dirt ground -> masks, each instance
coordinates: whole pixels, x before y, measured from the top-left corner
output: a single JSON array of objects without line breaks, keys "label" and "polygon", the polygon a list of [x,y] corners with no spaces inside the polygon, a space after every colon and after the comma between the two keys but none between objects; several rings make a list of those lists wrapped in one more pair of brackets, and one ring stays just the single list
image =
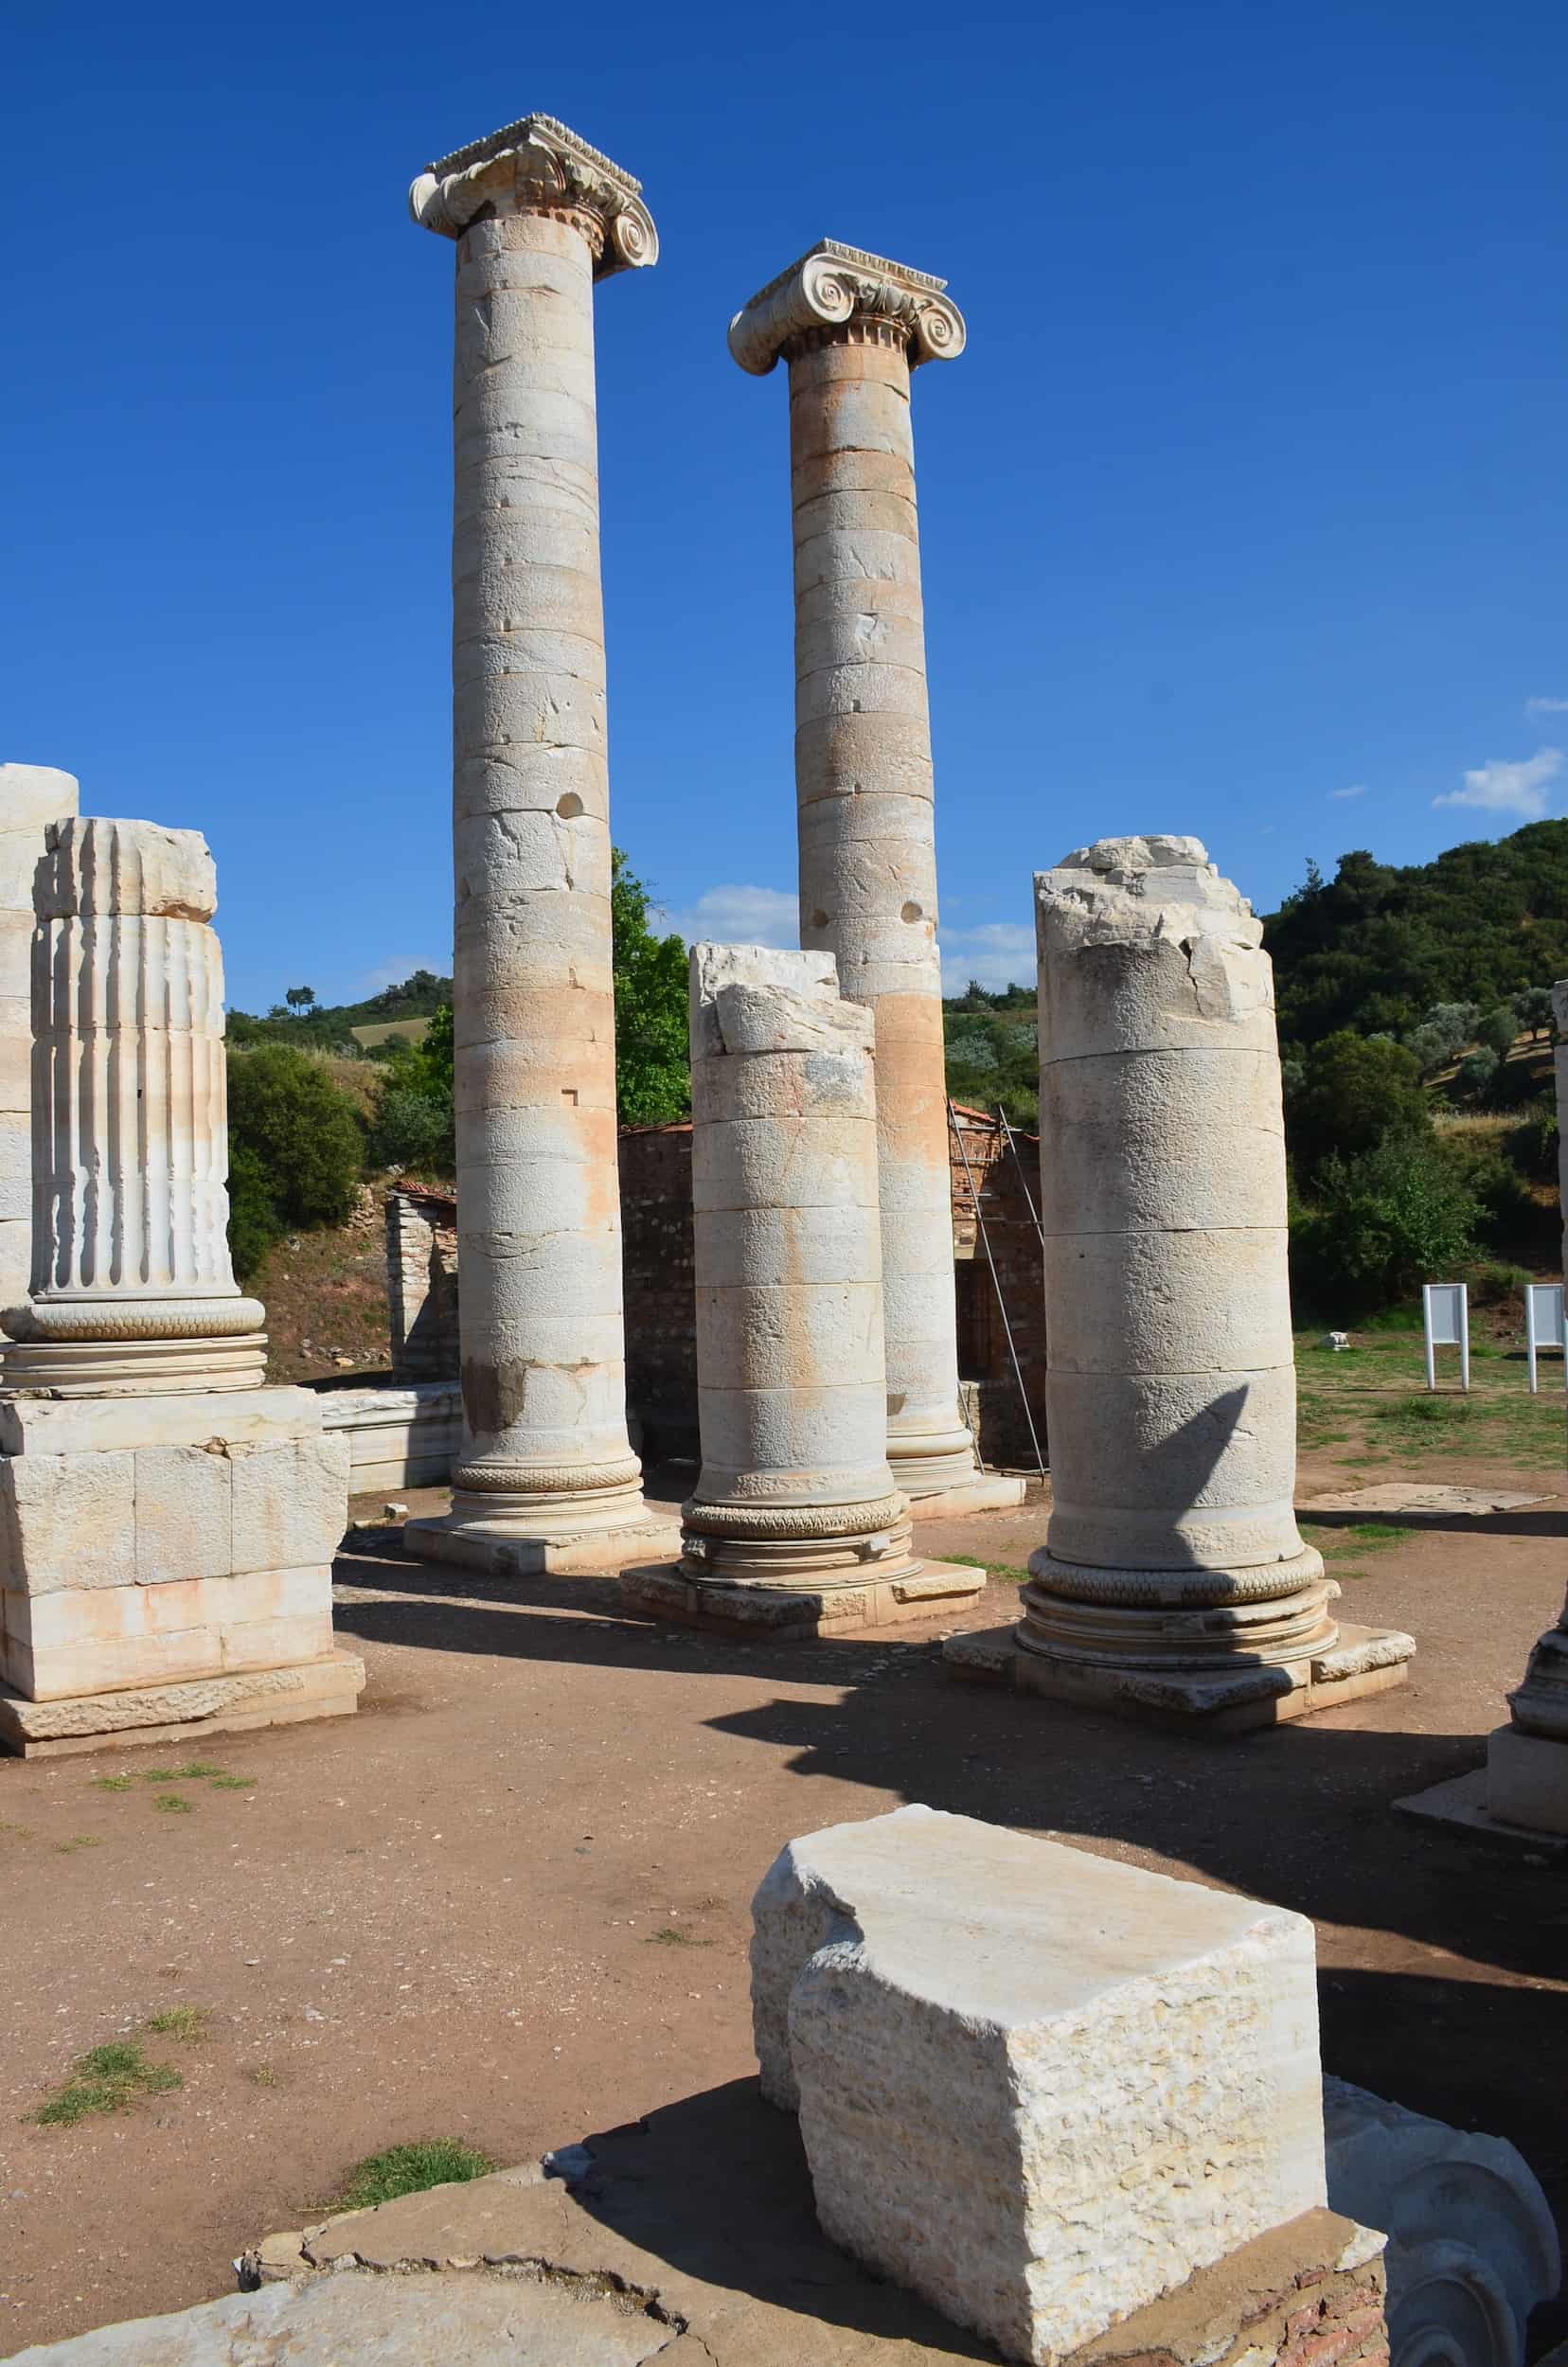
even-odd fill
[{"label": "dirt ground", "polygon": [[[1303,1366],[1306,1436],[1299,1499],[1396,1476],[1535,1491],[1528,1508],[1417,1527],[1336,1516],[1309,1526],[1344,1585],[1345,1616],[1409,1628],[1421,1647],[1408,1688],[1301,1724],[1222,1743],[952,1683],[938,1665],[943,1622],[818,1646],[722,1645],[624,1620],[602,1582],[492,1583],[403,1560],[393,1537],[360,1541],[340,1559],[339,1637],[365,1656],[370,1680],[357,1717],[208,1742],[199,1755],[253,1785],[143,1778],[182,1762],[168,1747],[0,1766],[0,1973],[9,2034],[0,2078],[0,2351],[223,2292],[241,2245],[312,2214],[359,2155],[402,2139],[458,2135],[509,2163],[670,2105],[689,2107],[693,2132],[754,2118],[745,1952],[751,1890],[787,1837],[918,1799],[1299,1908],[1318,1924],[1326,2066],[1421,2110],[1513,2139],[1568,2217],[1568,1878],[1559,1867],[1393,1815],[1395,1798],[1477,1765],[1531,1643],[1562,1601],[1561,1394],[1519,1408],[1520,1376],[1500,1361],[1489,1414],[1412,1415],[1409,1341],[1345,1365]],[[31,2118],[84,2049],[137,2032],[184,2085],[117,2116],[47,2127]],[[1040,1501],[1019,1513],[921,1530],[924,1544],[1018,1571],[1044,1529]],[[178,2004],[204,2009],[205,2035],[146,2034],[145,2024]],[[1014,1615],[1014,1587],[999,1581],[963,1626],[997,1625]],[[672,1469],[658,1492],[677,1497],[691,1473]],[[1543,2312],[1536,2346],[1568,2323]]]}]

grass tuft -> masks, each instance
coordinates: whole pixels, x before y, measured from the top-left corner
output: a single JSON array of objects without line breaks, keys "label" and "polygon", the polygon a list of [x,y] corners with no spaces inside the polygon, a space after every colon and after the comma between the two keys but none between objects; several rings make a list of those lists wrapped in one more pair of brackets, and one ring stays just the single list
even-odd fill
[{"label": "grass tuft", "polygon": [[78,1835],[62,1842],[55,1842],[52,1847],[55,1854],[71,1854],[99,1845],[98,1836]]},{"label": "grass tuft", "polygon": [[258,1779],[254,1775],[222,1772],[209,1778],[209,1789],[223,1790],[241,1790],[252,1789]]},{"label": "grass tuft", "polygon": [[184,1814],[192,1812],[193,1804],[179,1794],[166,1792],[155,1795],[153,1806],[157,1811],[167,1814]]},{"label": "grass tuft", "polygon": [[186,2040],[197,2040],[206,2037],[210,2019],[208,2009],[189,2004],[183,2004],[163,2010],[149,2019],[144,2026],[149,2032]]},{"label": "grass tuft", "polygon": [[88,2051],[74,2063],[67,2080],[34,2117],[40,2125],[70,2127],[94,2114],[111,2114],[127,2109],[144,2095],[165,2092],[182,2087],[181,2074],[169,2068],[147,2062],[138,2042],[116,2040]]},{"label": "grass tuft", "polygon": [[709,1942],[692,1933],[671,1927],[664,1927],[650,1934],[645,1935],[641,1944],[686,1948],[705,1948]]},{"label": "grass tuft", "polygon": [[339,2208],[365,2208],[446,2183],[466,2182],[489,2174],[497,2166],[487,2154],[456,2139],[435,2139],[390,2146],[362,2159],[347,2171],[338,2199]]},{"label": "grass tuft", "polygon": [[92,1779],[92,1787],[101,1791],[115,1793],[128,1792],[134,1788],[134,1778],[129,1774],[99,1776]]}]

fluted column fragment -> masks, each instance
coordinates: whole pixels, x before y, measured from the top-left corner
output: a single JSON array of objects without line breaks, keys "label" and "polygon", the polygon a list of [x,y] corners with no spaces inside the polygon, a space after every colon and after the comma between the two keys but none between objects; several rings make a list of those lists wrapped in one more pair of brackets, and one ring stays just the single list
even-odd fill
[{"label": "fluted column fragment", "polygon": [[33,1253],[30,1300],[7,1324],[17,1343],[3,1360],[7,1385],[91,1394],[256,1387],[264,1376],[263,1308],[236,1288],[228,1246],[226,1087],[222,953],[210,922],[217,904],[212,859],[201,835],[132,821],[69,818],[50,827],[36,880],[32,966]]}]

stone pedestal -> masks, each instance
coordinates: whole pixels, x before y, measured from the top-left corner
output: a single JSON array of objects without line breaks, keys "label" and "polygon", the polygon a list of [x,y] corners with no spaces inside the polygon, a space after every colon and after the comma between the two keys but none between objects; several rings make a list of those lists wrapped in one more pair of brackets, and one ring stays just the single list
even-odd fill
[{"label": "stone pedestal", "polygon": [[200,836],[141,823],[70,819],[51,828],[37,882],[33,949],[33,1286],[0,1369],[0,1746],[31,1754],[350,1711],[365,1679],[362,1663],[332,1648],[330,1561],[347,1522],[347,1442],[323,1436],[319,1401],[307,1391],[263,1387],[263,1308],[236,1290],[227,1245],[227,1148],[222,973],[211,860]]},{"label": "stone pedestal", "polygon": [[[1487,1768],[1473,1775],[1452,1779],[1395,1804],[1402,1810],[1530,1843],[1544,1843],[1555,1852],[1568,1841],[1568,1602],[1566,1598],[1558,1623],[1536,1642],[1521,1687],[1509,1696],[1510,1722],[1489,1735]],[[1564,1265],[1568,1271],[1568,980],[1552,989],[1559,1041],[1555,1053],[1556,1099],[1559,1129],[1559,1190],[1564,1219]]]},{"label": "stone pedestal", "polygon": [[[887,1383],[887,1450],[896,1483],[918,1510],[953,1486],[983,1486],[982,1504],[1021,1503],[1022,1482],[979,1478],[975,1450],[959,1411],[948,1130],[938,952],[933,780],[910,406],[911,368],[964,350],[965,325],[939,279],[827,240],[753,298],[731,325],[730,350],[741,367],[758,376],[788,360],[795,577],[796,759],[802,946],[833,953],[843,993],[875,1014]],[[932,1515],[980,1508],[971,1491],[960,1504],[928,1505]]]},{"label": "stone pedestal", "polygon": [[505,1573],[614,1569],[673,1539],[667,1526],[650,1522],[627,1431],[616,1136],[609,821],[593,327],[595,280],[656,259],[657,239],[636,182],[553,119],[534,115],[435,164],[413,184],[414,219],[456,243],[454,584],[454,1047],[462,1386],[467,1432],[449,1519],[408,1524],[408,1552]]},{"label": "stone pedestal", "polygon": [[25,1302],[30,1282],[32,1184],[30,1120],[32,1034],[30,997],[30,949],[34,924],[33,887],[48,825],[77,813],[79,787],[73,775],[50,767],[0,763],[0,1316]]},{"label": "stone pedestal", "polygon": [[792,1842],[772,1866],[753,1901],[752,1997],[763,2094],[798,2114],[820,2222],[835,2242],[1016,2358],[1047,2367],[1243,2245],[1326,2203],[1313,1928],[1304,1917],[979,1822],[913,1806]]},{"label": "stone pedestal", "polygon": [[702,1470],[693,1499],[684,1507],[681,1564],[628,1571],[620,1591],[629,1607],[728,1632],[788,1636],[929,1615],[934,1598],[973,1596],[985,1574],[913,1557],[907,1502],[896,1487],[887,1459],[873,1023],[869,1011],[839,996],[832,954],[703,945],[691,951],[694,1237]]},{"label": "stone pedestal", "polygon": [[1104,841],[1036,878],[1041,1052],[1041,1146],[1054,1509],[1024,1594],[1025,1618],[1000,1659],[990,1640],[955,1639],[948,1654],[961,1674],[1007,1674],[1021,1689],[1122,1709],[1244,1725],[1286,1719],[1400,1682],[1415,1645],[1402,1634],[1337,1627],[1320,1555],[1303,1545],[1293,1517],[1295,1394],[1288,1282],[1285,1159],[1271,968],[1252,911],[1190,838]]}]

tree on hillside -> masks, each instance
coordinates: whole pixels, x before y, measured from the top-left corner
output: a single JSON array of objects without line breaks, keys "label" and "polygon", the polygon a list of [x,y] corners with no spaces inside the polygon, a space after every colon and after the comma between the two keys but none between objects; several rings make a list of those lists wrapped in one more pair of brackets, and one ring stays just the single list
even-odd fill
[{"label": "tree on hillside", "polygon": [[690,1114],[688,1028],[688,955],[679,934],[655,935],[648,924],[651,899],[645,884],[631,869],[623,850],[614,849],[612,861],[612,905],[618,1116],[623,1124],[667,1124]]},{"label": "tree on hillside", "polygon": [[364,1155],[364,1138],[356,1111],[319,1060],[287,1044],[262,1043],[247,1050],[230,1048],[227,1064],[230,1145],[230,1243],[241,1279],[256,1270],[270,1244],[289,1230],[342,1224],[353,1208]]},{"label": "tree on hillside", "polygon": [[1554,1008],[1552,993],[1548,987],[1539,986],[1528,988],[1514,998],[1512,1007],[1522,1028],[1526,1029],[1533,1040],[1551,1035],[1554,1025]]},{"label": "tree on hillside", "polygon": [[314,989],[307,985],[286,989],[285,1001],[290,1009],[302,1014],[313,1007],[316,1001]]},{"label": "tree on hillside", "polygon": [[1310,1047],[1293,1077],[1286,1110],[1287,1141],[1299,1178],[1307,1180],[1329,1155],[1350,1158],[1376,1148],[1390,1132],[1431,1134],[1431,1120],[1417,1059],[1407,1047],[1383,1039],[1366,1039],[1346,1028]]},{"label": "tree on hillside", "polygon": [[1485,1010],[1568,973],[1568,820],[1531,823],[1498,842],[1472,842],[1445,851],[1429,864],[1382,865],[1365,849],[1345,853],[1331,882],[1310,865],[1305,882],[1264,922],[1266,946],[1274,962],[1281,1038],[1290,1045],[1307,1046],[1345,1027],[1365,1035],[1383,1028],[1406,1038],[1434,1006],[1464,1000]]}]

